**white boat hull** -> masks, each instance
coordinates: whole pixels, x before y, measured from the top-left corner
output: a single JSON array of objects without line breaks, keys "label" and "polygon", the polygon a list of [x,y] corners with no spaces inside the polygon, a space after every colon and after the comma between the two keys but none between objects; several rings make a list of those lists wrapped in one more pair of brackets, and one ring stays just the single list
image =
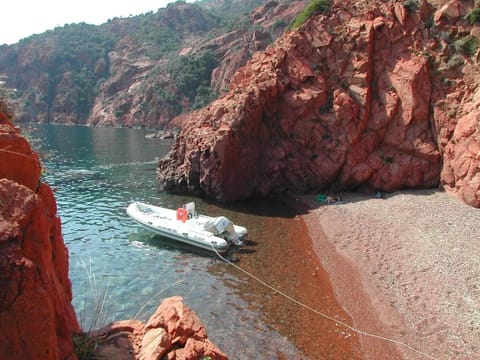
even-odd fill
[{"label": "white boat hull", "polygon": [[[130,217],[141,225],[153,232],[163,236],[169,238],[200,248],[211,251],[217,251],[222,253],[228,250],[231,245],[231,243],[221,236],[215,236],[213,233],[203,229],[203,224],[213,219],[212,217],[201,215],[189,218],[184,222],[177,220],[177,211],[140,202],[134,202],[128,206],[126,211]],[[233,225],[236,233],[241,239],[247,235],[247,229],[241,226]]]}]

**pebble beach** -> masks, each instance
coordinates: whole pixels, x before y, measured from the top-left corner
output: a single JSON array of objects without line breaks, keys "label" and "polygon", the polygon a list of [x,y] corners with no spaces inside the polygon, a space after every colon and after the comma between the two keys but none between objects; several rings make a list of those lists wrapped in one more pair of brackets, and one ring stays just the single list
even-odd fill
[{"label": "pebble beach", "polygon": [[414,359],[480,359],[480,210],[466,205],[452,196],[439,190],[417,190],[382,194],[381,198],[355,193],[334,194],[342,200],[329,206],[318,201],[316,195],[297,196],[297,201],[307,206],[301,217],[306,224],[316,254],[321,265],[329,276],[336,299],[352,320],[352,327],[362,333],[358,335],[365,359],[393,358]]}]

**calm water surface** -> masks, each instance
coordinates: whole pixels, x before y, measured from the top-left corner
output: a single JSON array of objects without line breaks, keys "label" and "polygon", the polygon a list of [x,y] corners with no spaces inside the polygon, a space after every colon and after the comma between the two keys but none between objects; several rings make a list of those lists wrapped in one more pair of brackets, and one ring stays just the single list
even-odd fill
[{"label": "calm water surface", "polygon": [[[126,216],[125,209],[131,201],[138,200],[175,208],[192,198],[165,194],[158,191],[155,176],[157,160],[170,150],[171,141],[145,138],[144,130],[38,125],[25,127],[25,131],[40,154],[45,168],[44,180],[54,188],[65,241],[70,252],[70,277],[73,288],[75,309],[84,329],[101,326],[113,320],[132,318],[146,320],[155,310],[163,298],[178,295],[182,296],[186,304],[197,312],[206,326],[209,338],[233,359],[304,359],[302,353],[285,337],[267,325],[258,292],[248,293],[250,280],[211,255],[176,245],[141,228]],[[251,241],[258,242],[264,234],[281,237],[285,235],[282,223],[290,220],[280,217],[268,217],[255,214],[256,203],[243,204],[241,210],[224,209],[194,198],[200,211],[215,215],[224,214],[234,221],[249,228]],[[98,308],[100,316],[94,315]],[[278,203],[274,206],[278,214]]]}]

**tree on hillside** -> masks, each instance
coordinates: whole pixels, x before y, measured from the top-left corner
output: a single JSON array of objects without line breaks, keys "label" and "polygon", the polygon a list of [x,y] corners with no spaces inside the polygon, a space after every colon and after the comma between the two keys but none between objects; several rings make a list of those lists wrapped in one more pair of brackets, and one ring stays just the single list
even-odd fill
[{"label": "tree on hillside", "polygon": [[8,117],[9,119],[13,118],[14,114],[13,108],[11,104],[11,100],[15,92],[15,90],[7,87],[6,83],[7,79],[7,75],[4,74],[0,74],[0,113],[2,113]]},{"label": "tree on hillside", "polygon": [[212,72],[217,65],[218,61],[213,51],[205,51],[205,52],[190,56],[182,56],[170,66],[170,74],[172,79],[174,79],[177,89],[189,100],[193,108],[199,108],[207,104],[216,97],[210,85]]}]

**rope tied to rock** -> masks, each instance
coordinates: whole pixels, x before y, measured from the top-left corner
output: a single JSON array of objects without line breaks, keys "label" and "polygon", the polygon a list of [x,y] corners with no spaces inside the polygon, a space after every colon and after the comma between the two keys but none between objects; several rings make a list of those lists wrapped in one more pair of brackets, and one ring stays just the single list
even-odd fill
[{"label": "rope tied to rock", "polygon": [[7,150],[12,146],[6,146],[8,147],[1,148],[0,151],[5,153],[15,155],[29,159],[33,161],[37,161],[38,160],[33,157],[16,151]]}]

